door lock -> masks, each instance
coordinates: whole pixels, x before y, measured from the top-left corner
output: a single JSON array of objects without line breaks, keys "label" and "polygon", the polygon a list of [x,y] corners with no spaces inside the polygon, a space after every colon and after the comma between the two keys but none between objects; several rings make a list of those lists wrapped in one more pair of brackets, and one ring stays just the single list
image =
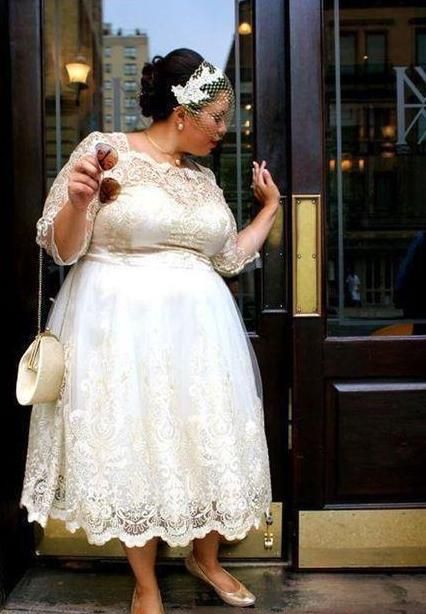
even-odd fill
[{"label": "door lock", "polygon": [[270,511],[266,513],[265,512],[266,520],[266,529],[264,533],[264,548],[268,550],[273,548],[274,538],[272,527],[271,529],[273,522],[273,517],[271,512]]}]

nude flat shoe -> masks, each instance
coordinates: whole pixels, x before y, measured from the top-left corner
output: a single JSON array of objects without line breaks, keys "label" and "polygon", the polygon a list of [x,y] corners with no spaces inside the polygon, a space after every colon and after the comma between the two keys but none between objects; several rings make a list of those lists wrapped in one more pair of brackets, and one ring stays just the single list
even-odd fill
[{"label": "nude flat shoe", "polygon": [[237,579],[225,570],[225,573],[239,583],[239,588],[233,592],[228,592],[223,590],[209,578],[195,558],[192,552],[184,559],[185,567],[191,574],[207,582],[224,602],[230,605],[241,607],[249,606],[254,604],[257,598]]},{"label": "nude flat shoe", "polygon": [[[135,587],[133,592],[131,604],[130,609],[130,614],[136,614],[136,602],[137,598],[136,591],[136,587]],[[162,601],[161,600],[161,596],[160,591],[158,591],[161,604],[160,609],[158,614],[165,614],[165,612]]]}]

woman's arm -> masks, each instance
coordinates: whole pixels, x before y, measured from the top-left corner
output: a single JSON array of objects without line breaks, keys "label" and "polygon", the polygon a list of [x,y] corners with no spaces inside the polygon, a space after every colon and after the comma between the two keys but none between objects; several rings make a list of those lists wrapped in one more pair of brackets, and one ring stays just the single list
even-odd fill
[{"label": "woman's arm", "polygon": [[87,215],[88,206],[98,190],[100,171],[96,163],[96,158],[92,155],[80,159],[71,170],[68,182],[68,199],[56,216],[54,222],[54,233],[57,252],[62,260],[66,261],[81,249],[86,237],[89,221]]},{"label": "woman's arm", "polygon": [[70,201],[67,201],[60,210],[54,221],[54,239],[58,255],[63,262],[67,262],[73,255],[79,252],[85,240],[88,225],[87,210],[80,210],[75,208]]},{"label": "woman's arm", "polygon": [[261,210],[256,216],[248,225],[238,232],[237,239],[238,246],[244,250],[247,254],[258,252],[262,246],[273,226],[279,209],[279,201],[275,201],[264,205]]},{"label": "woman's arm", "polygon": [[264,162],[259,166],[255,161],[253,172],[253,187],[256,198],[262,203],[262,209],[248,225],[238,232],[235,219],[228,205],[226,205],[230,223],[230,230],[223,248],[211,257],[214,268],[223,276],[232,277],[238,274],[250,263],[260,257],[259,251],[270,231],[276,218],[279,206],[280,198],[279,190],[273,181],[269,171],[266,171]]},{"label": "woman's arm", "polygon": [[[94,221],[98,208],[97,190],[98,182],[90,173],[95,174],[99,172],[93,153],[96,143],[105,139],[104,134],[97,132],[92,132],[73,151],[68,161],[61,170],[51,186],[44,205],[42,217],[37,221],[37,243],[47,251],[58,265],[72,265],[86,251],[89,244]],[[84,168],[79,166],[85,158],[90,159],[89,166],[96,165],[88,172]]]}]

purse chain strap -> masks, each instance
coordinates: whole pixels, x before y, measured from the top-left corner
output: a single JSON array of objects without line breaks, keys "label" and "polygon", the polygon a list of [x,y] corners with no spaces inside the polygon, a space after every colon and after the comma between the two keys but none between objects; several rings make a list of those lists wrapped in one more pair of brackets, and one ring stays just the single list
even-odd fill
[{"label": "purse chain strap", "polygon": [[40,247],[39,252],[39,266],[38,289],[38,299],[37,322],[37,333],[39,336],[41,332],[42,314],[42,302],[43,280],[43,249],[44,248]]},{"label": "purse chain strap", "polygon": [[43,250],[40,246],[39,253],[39,265],[38,288],[38,299],[37,322],[37,334],[34,341],[31,345],[31,351],[30,355],[28,359],[27,368],[32,371],[37,372],[38,364],[38,355],[40,346],[41,336],[42,305],[43,277],[42,279],[43,269]]}]

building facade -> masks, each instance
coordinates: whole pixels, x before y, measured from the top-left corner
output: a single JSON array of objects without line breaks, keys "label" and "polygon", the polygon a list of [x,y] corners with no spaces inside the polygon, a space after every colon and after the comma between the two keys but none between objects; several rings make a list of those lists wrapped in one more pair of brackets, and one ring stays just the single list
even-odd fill
[{"label": "building facade", "polygon": [[119,27],[115,33],[111,24],[104,24],[102,41],[103,45],[103,97],[104,127],[106,131],[123,131],[128,132],[143,128],[148,122],[144,121],[140,113],[138,97],[140,89],[140,78],[143,65],[149,58],[149,40],[147,34],[137,29],[131,33],[125,33]]}]

